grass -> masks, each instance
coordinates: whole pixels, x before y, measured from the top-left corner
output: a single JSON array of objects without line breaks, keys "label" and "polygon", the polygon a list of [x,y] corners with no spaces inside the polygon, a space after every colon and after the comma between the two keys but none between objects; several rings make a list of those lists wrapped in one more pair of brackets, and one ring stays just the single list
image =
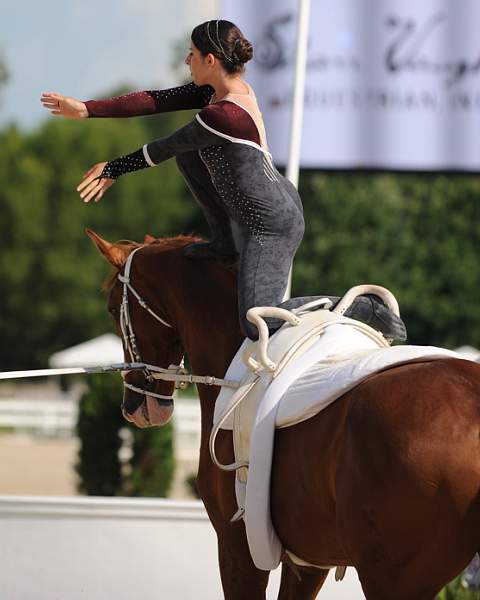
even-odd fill
[{"label": "grass", "polygon": [[480,591],[473,591],[467,590],[462,586],[461,581],[461,576],[459,576],[443,589],[441,593],[437,596],[437,600],[480,600]]}]

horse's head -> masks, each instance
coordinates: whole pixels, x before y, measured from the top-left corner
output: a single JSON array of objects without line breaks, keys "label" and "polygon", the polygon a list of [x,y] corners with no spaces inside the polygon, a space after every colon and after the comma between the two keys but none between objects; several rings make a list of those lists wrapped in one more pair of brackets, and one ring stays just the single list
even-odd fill
[{"label": "horse's head", "polygon": [[[180,365],[184,351],[177,332],[174,315],[169,313],[167,306],[163,304],[157,292],[162,275],[157,268],[159,252],[169,249],[167,239],[163,245],[147,235],[143,244],[127,242],[113,244],[103,239],[93,231],[87,229],[87,234],[107,261],[115,268],[109,291],[108,309],[115,323],[117,331],[122,338],[126,362],[144,363],[165,369],[172,365]],[[124,390],[122,409],[125,418],[140,427],[166,424],[172,416],[174,383],[155,379],[155,373],[147,368],[140,371],[135,370],[123,372]],[[177,249],[192,240],[184,238],[177,241]],[[170,249],[175,249],[175,244],[170,244]]]}]

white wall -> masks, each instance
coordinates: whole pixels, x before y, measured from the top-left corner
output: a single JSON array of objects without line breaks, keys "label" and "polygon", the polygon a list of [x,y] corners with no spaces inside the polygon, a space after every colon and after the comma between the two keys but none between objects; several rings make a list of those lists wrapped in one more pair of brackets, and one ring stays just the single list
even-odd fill
[{"label": "white wall", "polygon": [[[167,500],[88,498],[61,498],[0,496],[0,598],[7,600],[165,600],[211,600],[223,598],[217,563],[216,538],[201,502],[176,502]],[[319,599],[327,600],[361,600],[363,596],[354,569],[349,569],[344,582],[334,583],[332,571]],[[271,577],[268,599],[276,598],[279,576],[278,569]]]}]

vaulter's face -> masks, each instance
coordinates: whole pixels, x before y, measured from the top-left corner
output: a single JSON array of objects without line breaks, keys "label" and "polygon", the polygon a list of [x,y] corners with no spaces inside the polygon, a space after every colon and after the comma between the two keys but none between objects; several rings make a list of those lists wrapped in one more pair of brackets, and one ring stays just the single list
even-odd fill
[{"label": "vaulter's face", "polygon": [[189,51],[185,60],[185,63],[189,66],[193,81],[198,85],[204,85],[207,83],[209,75],[211,71],[209,67],[209,54],[205,58],[200,51],[191,40]]}]

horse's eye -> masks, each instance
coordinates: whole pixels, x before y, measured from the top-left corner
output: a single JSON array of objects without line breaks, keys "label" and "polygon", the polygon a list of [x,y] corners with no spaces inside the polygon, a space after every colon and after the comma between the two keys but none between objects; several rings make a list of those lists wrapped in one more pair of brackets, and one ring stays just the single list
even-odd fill
[{"label": "horse's eye", "polygon": [[110,311],[111,316],[115,318],[116,317],[118,313],[118,309],[115,307],[111,307],[113,308],[109,308],[109,313]]}]

